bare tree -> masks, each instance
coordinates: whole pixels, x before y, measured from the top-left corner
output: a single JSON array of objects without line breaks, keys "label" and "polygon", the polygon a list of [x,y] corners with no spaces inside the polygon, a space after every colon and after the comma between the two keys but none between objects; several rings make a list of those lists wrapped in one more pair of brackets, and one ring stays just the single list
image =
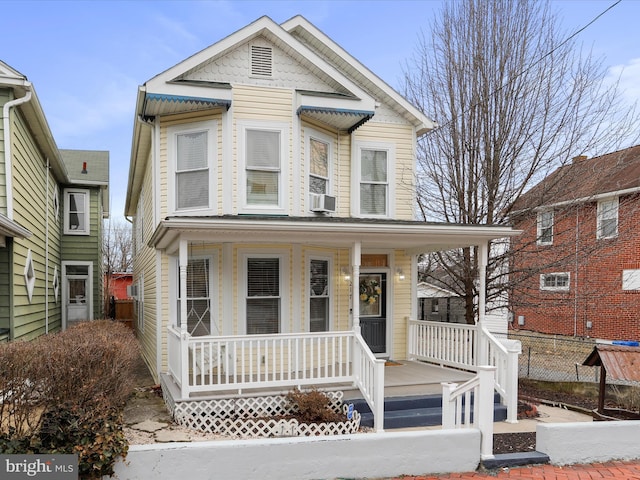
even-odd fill
[{"label": "bare tree", "polygon": [[[550,10],[549,3],[532,0],[470,0],[445,3],[439,17],[431,24],[431,36],[423,36],[405,72],[406,96],[425,113],[435,117],[440,126],[420,141],[418,147],[418,204],[424,220],[437,220],[463,224],[507,224],[514,204],[525,191],[562,163],[586,152],[594,155],[610,151],[629,141],[637,120],[634,109],[623,105],[616,86],[608,84],[602,61],[580,51],[571,37],[560,30],[558,19]],[[477,251],[473,247],[434,255],[436,277],[446,288],[466,298],[466,320],[472,324],[475,318],[474,301],[476,294]],[[493,255],[487,272],[487,300],[503,295],[507,287],[506,246],[492,246]]]},{"label": "bare tree", "polygon": [[103,238],[103,268],[106,273],[121,272],[131,272],[133,265],[133,256],[132,229],[130,224],[120,221],[113,221],[109,220],[105,226]]},{"label": "bare tree", "polygon": [[133,254],[132,229],[130,224],[120,221],[112,221],[110,218],[104,225],[102,242],[103,244],[103,273],[105,274],[104,293],[104,300],[105,312],[112,314],[111,309],[111,284],[112,274],[117,273],[131,272],[133,267]]}]

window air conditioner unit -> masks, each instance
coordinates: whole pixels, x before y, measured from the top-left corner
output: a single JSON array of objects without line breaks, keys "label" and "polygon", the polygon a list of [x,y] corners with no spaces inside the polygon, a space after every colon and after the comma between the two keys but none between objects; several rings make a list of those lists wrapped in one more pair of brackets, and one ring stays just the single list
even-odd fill
[{"label": "window air conditioner unit", "polygon": [[311,211],[316,212],[336,212],[336,197],[324,194],[313,194],[311,200],[312,203],[311,207]]}]

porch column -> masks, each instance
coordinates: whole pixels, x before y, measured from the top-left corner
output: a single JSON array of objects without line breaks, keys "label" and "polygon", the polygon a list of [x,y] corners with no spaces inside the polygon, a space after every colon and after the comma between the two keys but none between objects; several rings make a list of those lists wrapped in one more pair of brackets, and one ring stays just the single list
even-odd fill
[{"label": "porch column", "polygon": [[352,305],[353,331],[359,334],[361,333],[359,309],[359,281],[361,257],[361,242],[355,242],[352,248],[352,287],[351,291],[352,299]]},{"label": "porch column", "polygon": [[478,245],[478,319],[478,325],[484,325],[484,321],[486,312],[486,274],[488,259],[488,242],[483,244]]},{"label": "porch column", "polygon": [[187,241],[181,239],[179,243],[179,273],[180,295],[179,301],[180,317],[180,353],[181,359],[180,364],[181,368],[180,379],[181,394],[182,398],[189,398],[189,354],[188,345],[189,337],[187,329],[187,276],[188,254],[188,245]]},{"label": "porch column", "polygon": [[180,329],[182,334],[187,333],[187,304],[186,300],[187,296],[187,276],[188,254],[188,244],[186,240],[180,240],[179,247],[179,271],[180,293],[179,305],[180,311]]},{"label": "porch column", "polygon": [[488,342],[483,333],[486,305],[486,271],[488,259],[488,242],[478,245],[478,304],[477,343],[478,355],[476,362],[476,366],[483,366],[488,364],[488,350],[489,352]]}]

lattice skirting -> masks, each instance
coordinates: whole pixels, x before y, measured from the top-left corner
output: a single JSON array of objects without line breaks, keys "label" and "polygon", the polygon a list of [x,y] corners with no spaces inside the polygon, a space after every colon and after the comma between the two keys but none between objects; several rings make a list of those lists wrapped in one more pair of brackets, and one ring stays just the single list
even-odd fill
[{"label": "lattice skirting", "polygon": [[[285,395],[223,399],[195,400],[175,402],[163,388],[164,399],[176,422],[181,425],[206,432],[238,438],[257,438],[291,436],[312,436],[350,434],[358,431],[361,417],[358,411],[352,411],[351,419],[343,422],[338,422],[307,424],[301,423],[294,419],[286,420],[275,418],[292,413]],[[347,415],[349,407],[342,402],[343,392],[325,392],[331,401],[330,408],[336,412]]]}]

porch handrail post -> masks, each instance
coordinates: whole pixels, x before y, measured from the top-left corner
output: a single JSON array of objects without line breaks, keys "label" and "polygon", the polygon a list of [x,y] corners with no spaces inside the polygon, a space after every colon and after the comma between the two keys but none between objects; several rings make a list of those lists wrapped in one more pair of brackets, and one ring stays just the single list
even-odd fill
[{"label": "porch handrail post", "polygon": [[406,318],[407,326],[406,324],[407,334],[407,344],[406,348],[407,354],[407,360],[415,360],[415,352],[413,351],[415,343],[415,329],[412,323],[411,317],[407,316]]},{"label": "porch handrail post", "polygon": [[180,240],[179,245],[179,271],[180,293],[180,339],[181,361],[181,394],[183,398],[187,398],[189,394],[189,335],[187,329],[187,304],[186,300],[187,284],[188,249],[187,240]]},{"label": "porch handrail post", "polygon": [[362,333],[361,332],[359,306],[359,282],[361,258],[361,242],[355,242],[352,251],[352,277],[353,277],[351,290],[352,300],[351,304],[352,308],[353,330],[358,334]]},{"label": "porch handrail post", "polygon": [[376,432],[382,432],[384,429],[384,376],[385,360],[377,360],[374,365],[375,371],[374,373],[375,377],[375,398],[374,403],[375,407],[374,418],[374,428]]},{"label": "porch handrail post", "polygon": [[483,365],[478,367],[479,386],[478,389],[478,416],[477,425],[481,433],[481,444],[480,453],[482,459],[493,458],[493,425],[494,417],[493,400],[496,366],[491,366]]},{"label": "porch handrail post", "polygon": [[358,385],[361,381],[362,375],[362,358],[361,360],[362,352],[357,337],[360,333],[354,333],[351,338],[352,344],[351,352],[352,358],[352,368],[354,381],[354,385]]},{"label": "porch handrail post", "polygon": [[451,397],[458,385],[456,383],[448,382],[441,382],[442,390],[442,429],[451,429],[455,428],[455,417],[456,413],[454,408],[451,403]]},{"label": "porch handrail post", "polygon": [[516,340],[508,342],[507,346],[506,384],[504,387],[507,393],[506,405],[507,407],[507,417],[506,422],[511,423],[518,423],[517,417],[518,391],[518,371],[519,365],[518,360],[521,353],[521,342]]}]

